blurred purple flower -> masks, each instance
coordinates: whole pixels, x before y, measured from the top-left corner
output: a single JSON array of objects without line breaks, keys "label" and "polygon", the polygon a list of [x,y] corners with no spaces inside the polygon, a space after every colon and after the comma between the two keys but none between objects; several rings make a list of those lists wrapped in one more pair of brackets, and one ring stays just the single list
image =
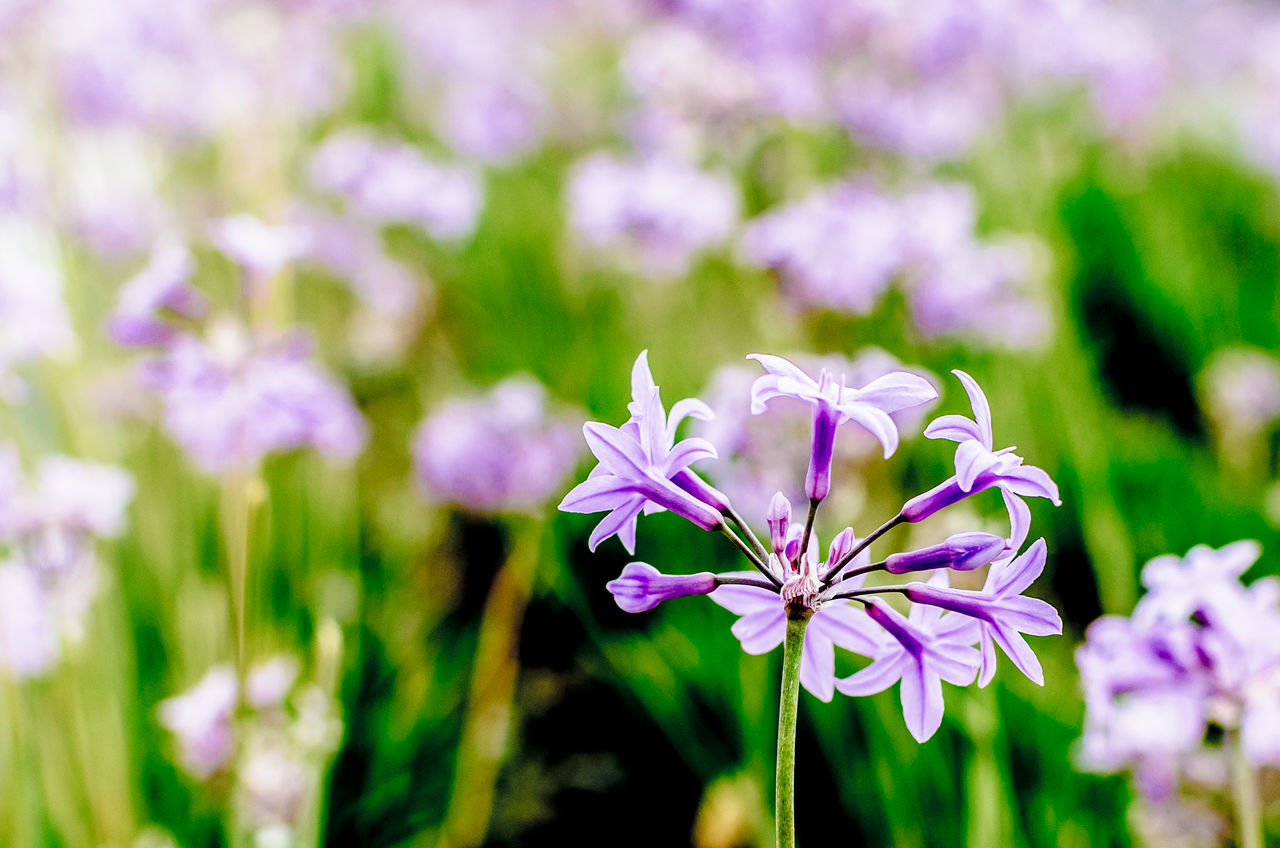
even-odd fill
[{"label": "blurred purple flower", "polygon": [[349,460],[361,451],[366,437],[366,426],[348,393],[310,361],[308,340],[301,333],[275,342],[253,337],[239,324],[225,319],[212,324],[205,339],[183,334],[174,340],[159,358],[145,364],[144,379],[163,401],[165,426],[199,468],[211,473],[254,467],[269,453],[311,446],[330,459]]},{"label": "blurred purple flower", "polygon": [[829,306],[862,315],[871,311],[879,297],[901,271],[904,261],[904,223],[894,203],[876,188],[859,182],[835,185],[768,212],[752,221],[744,233],[740,249],[747,262],[774,270],[779,276],[784,291],[803,303]]},{"label": "blurred purple flower", "polygon": [[568,194],[570,227],[588,245],[620,254],[622,263],[646,275],[664,278],[678,277],[687,272],[696,254],[724,243],[738,218],[739,200],[737,188],[731,181],[671,159],[655,158],[631,163],[599,152],[576,163],[570,176]]},{"label": "blurred purple flower", "polygon": [[423,493],[429,498],[451,501],[480,512],[537,512],[562,485],[577,462],[581,450],[571,418],[551,408],[544,386],[531,378],[514,377],[505,380],[480,397],[449,399],[432,412],[417,429],[413,444],[415,472]]},{"label": "blurred purple flower", "polygon": [[123,346],[151,346],[165,343],[172,339],[177,331],[157,313],[166,310],[190,320],[197,320],[203,317],[208,307],[207,299],[188,283],[194,267],[189,251],[185,247],[174,244],[159,244],[155,249],[146,267],[122,286],[118,294],[116,307],[108,322],[108,331],[114,341]]},{"label": "blurred purple flower", "polygon": [[402,223],[420,226],[434,238],[448,240],[468,238],[474,230],[483,204],[483,186],[478,176],[466,167],[433,163],[415,148],[404,143],[379,140],[361,130],[348,129],[330,136],[314,153],[309,168],[310,180],[317,188],[343,196],[354,213],[378,224]]},{"label": "blurred purple flower", "polygon": [[249,214],[238,214],[211,222],[209,229],[210,238],[217,249],[241,266],[253,281],[266,281],[285,266],[305,255],[309,245],[306,232],[299,228],[287,225],[272,226]]},{"label": "blurred purple flower", "polygon": [[237,685],[234,671],[230,666],[220,665],[210,669],[192,689],[163,701],[158,705],[159,722],[175,735],[178,746],[179,759],[186,770],[198,779],[207,779],[229,762],[235,750],[234,729],[232,719],[237,697]]}]

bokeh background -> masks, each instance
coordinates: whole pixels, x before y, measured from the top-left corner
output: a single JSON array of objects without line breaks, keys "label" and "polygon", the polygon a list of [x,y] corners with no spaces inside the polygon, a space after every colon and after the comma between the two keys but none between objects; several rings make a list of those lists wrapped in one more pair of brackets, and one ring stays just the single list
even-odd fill
[{"label": "bokeh background", "polygon": [[[1141,563],[1158,554],[1255,537],[1267,552],[1249,577],[1280,572],[1276,423],[1280,420],[1280,9],[1261,2],[1050,0],[879,2],[664,0],[189,0],[0,2],[0,420],[25,480],[52,454],[123,468],[120,527],[39,514],[92,562],[92,577],[19,578],[32,559],[31,498],[7,486],[4,542],[14,589],[0,594],[0,843],[15,846],[769,845],[779,655],[745,656],[725,610],[695,599],[628,616],[603,588],[630,559],[615,539],[588,553],[593,518],[554,511],[589,466],[579,423],[625,421],[631,362],[645,348],[666,402],[697,395],[714,405],[721,459],[699,467],[758,524],[772,491],[799,489],[807,453],[805,421],[746,422],[751,352],[881,363],[886,355],[936,378],[943,412],[968,412],[950,368],[974,374],[992,401],[996,437],[1058,480],[1064,505],[1033,503],[1033,533],[1048,538],[1049,566],[1034,590],[1063,612],[1064,636],[1033,640],[1047,672],[1041,689],[1004,667],[988,689],[947,687],[943,729],[922,746],[903,727],[896,694],[800,703],[798,839],[873,846],[1227,845],[1231,811],[1218,791],[1201,789],[1193,811],[1138,801],[1125,777],[1085,773],[1076,755],[1084,707],[1072,653],[1097,615],[1133,609]],[[864,534],[950,472],[949,446],[918,438],[918,423],[889,462],[848,431],[822,539],[849,523]],[[292,657],[281,701],[260,711],[197,704],[176,721],[160,705],[236,660],[235,563],[245,567],[245,662]],[[637,557],[672,573],[734,568],[735,550],[667,513],[641,521]],[[197,310],[152,296],[166,329],[145,340],[118,330],[139,308],[121,291],[149,266],[153,281],[179,277],[205,301]],[[897,548],[932,543],[958,527],[1003,530],[1003,505],[992,494],[886,540]],[[248,389],[249,347],[298,344],[309,371]],[[276,440],[269,407],[278,401],[317,419]],[[211,768],[192,770],[175,723],[215,748]],[[98,490],[72,473],[65,503]],[[187,341],[199,372],[177,388]],[[346,437],[320,432],[355,409]],[[280,744],[255,761],[265,726]],[[316,377],[328,390],[289,393]]]}]

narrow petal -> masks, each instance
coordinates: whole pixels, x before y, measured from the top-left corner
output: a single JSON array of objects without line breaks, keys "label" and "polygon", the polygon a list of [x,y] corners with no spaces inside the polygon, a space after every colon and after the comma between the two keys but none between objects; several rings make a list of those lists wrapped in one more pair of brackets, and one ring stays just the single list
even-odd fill
[{"label": "narrow petal", "polygon": [[[777,592],[757,587],[735,584],[719,586],[710,596],[713,601],[731,612],[741,616],[781,606]],[[757,572],[736,572],[722,576],[754,576]]]},{"label": "narrow petal", "polygon": [[988,575],[988,584],[984,591],[1003,596],[1018,595],[1025,591],[1042,573],[1046,563],[1047,547],[1043,538],[1036,541],[1023,553],[1001,568],[998,572]]},{"label": "narrow petal", "polygon": [[686,417],[690,417],[704,421],[710,421],[714,419],[714,413],[707,404],[697,398],[687,398],[676,402],[671,409],[667,424],[667,443],[674,443],[676,430]]},{"label": "narrow petal", "polygon": [[977,477],[1000,461],[999,457],[993,455],[991,451],[977,442],[971,440],[960,443],[956,449],[955,458],[956,478],[963,491],[970,492],[973,488]]},{"label": "narrow petal", "polygon": [[733,635],[738,638],[744,650],[749,654],[758,655],[768,653],[780,645],[785,637],[786,621],[784,608],[776,599],[771,609],[757,611],[742,617],[730,628]]},{"label": "narrow petal", "polygon": [[909,372],[895,370],[872,381],[862,388],[853,390],[845,390],[841,398],[869,404],[885,412],[894,412],[916,406],[937,399],[938,395],[937,391],[931,383],[923,377]]},{"label": "narrow petal", "polygon": [[952,373],[961,381],[968,395],[983,445],[990,451],[993,447],[993,438],[989,405],[984,393],[974,379],[966,373],[956,368]]},{"label": "narrow petal", "polygon": [[674,446],[664,463],[663,469],[665,476],[669,477],[682,470],[692,463],[701,460],[717,458],[717,452],[713,444],[702,438],[691,437],[683,440]]},{"label": "narrow petal", "polygon": [[1019,670],[1033,682],[1039,685],[1044,686],[1043,672],[1040,662],[1021,635],[1009,628],[1005,628],[995,624],[990,624],[989,628],[995,641]]},{"label": "narrow petal", "polygon": [[667,431],[665,411],[662,406],[658,389],[656,387],[649,392],[643,407],[643,412],[639,419],[640,431],[640,443],[647,465],[655,464],[667,449],[666,435]]},{"label": "narrow petal", "polygon": [[[619,506],[606,516],[594,529],[589,539],[588,549],[593,552],[600,543],[616,533],[626,548],[629,554],[634,554],[634,527],[635,521],[645,502],[642,497],[637,497],[631,501]],[[621,531],[629,522],[632,528],[629,534],[624,535]]]},{"label": "narrow petal", "polygon": [[566,494],[558,508],[562,511],[578,513],[591,513],[614,509],[623,503],[636,496],[635,488],[628,480],[612,475],[607,475],[589,477]]},{"label": "narrow petal", "polygon": [[647,359],[647,348],[639,354],[633,366],[631,377],[631,386],[632,402],[636,408],[631,409],[632,414],[639,414],[651,391],[657,389]]},{"label": "narrow petal", "polygon": [[1008,546],[1011,551],[1020,550],[1026,539],[1029,532],[1031,520],[1030,508],[1022,498],[1006,489],[1001,487],[1000,491],[1010,517],[1011,531],[1008,541]]},{"label": "narrow petal", "polygon": [[997,661],[994,644],[986,626],[982,626],[979,645],[982,663],[978,681],[980,687],[985,688],[994,677]]},{"label": "narrow petal", "polygon": [[840,647],[872,658],[883,649],[886,643],[884,631],[869,618],[865,612],[852,604],[835,602],[823,606],[813,617],[808,626],[810,631],[815,630]]},{"label": "narrow petal", "polygon": [[884,449],[884,458],[889,459],[897,449],[899,436],[894,420],[886,413],[875,407],[859,403],[841,405],[836,408],[847,418],[863,426],[881,443]]},{"label": "narrow petal", "polygon": [[750,354],[745,358],[757,361],[765,370],[769,374],[780,377],[786,377],[803,384],[807,384],[816,389],[816,382],[804,372],[801,368],[791,361],[779,356],[767,354]]},{"label": "narrow petal", "polygon": [[999,620],[1002,625],[1032,636],[1060,635],[1062,631],[1062,623],[1059,615],[1052,605],[1041,599],[1019,595],[1002,599],[998,602]]},{"label": "narrow petal", "polygon": [[963,442],[972,440],[981,443],[984,435],[976,423],[970,419],[959,415],[948,414],[936,418],[924,431],[925,436],[932,439],[942,438],[958,442]]},{"label": "narrow petal", "polygon": [[831,640],[820,632],[816,632],[811,624],[806,630],[800,668],[800,682],[809,692],[824,702],[831,702],[834,692],[834,648]]},{"label": "narrow petal", "polygon": [[587,422],[583,428],[584,435],[589,446],[593,453],[608,470],[620,477],[632,479],[639,479],[647,475],[648,461],[639,444],[635,439],[620,429],[598,422]]},{"label": "narrow petal", "polygon": [[1057,506],[1061,505],[1058,487],[1045,471],[1033,466],[1022,465],[1001,474],[1002,479],[997,483],[1003,488],[1007,488],[1017,495],[1046,498]]},{"label": "narrow petal", "polygon": [[838,690],[848,696],[868,696],[884,691],[901,679],[908,665],[915,665],[905,651],[895,649],[849,677],[837,680],[835,684]]},{"label": "narrow petal", "polygon": [[918,742],[925,742],[935,734],[940,725],[944,710],[943,696],[939,677],[920,664],[912,663],[903,675],[900,687],[900,697],[907,728]]},{"label": "narrow petal", "polygon": [[943,679],[955,685],[966,686],[973,682],[981,663],[981,654],[970,646],[938,641],[929,646],[927,654],[929,668]]}]

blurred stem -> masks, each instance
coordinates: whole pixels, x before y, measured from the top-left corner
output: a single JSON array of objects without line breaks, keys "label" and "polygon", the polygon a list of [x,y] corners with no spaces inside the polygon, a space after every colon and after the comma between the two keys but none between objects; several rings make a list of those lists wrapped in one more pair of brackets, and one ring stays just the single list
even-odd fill
[{"label": "blurred stem", "polygon": [[1263,848],[1264,840],[1257,772],[1249,760],[1242,743],[1239,733],[1229,734],[1228,743],[1231,747],[1232,784],[1236,813],[1240,848]]},{"label": "blurred stem", "polygon": [[518,644],[520,628],[530,598],[543,529],[541,521],[533,521],[518,527],[511,554],[494,579],[482,616],[469,693],[468,707],[457,755],[452,795],[436,848],[467,848],[483,844],[490,824],[497,779],[508,749],[513,711],[513,699],[518,668]]},{"label": "blurred stem", "polygon": [[794,812],[794,770],[800,672],[805,630],[812,611],[804,607],[790,606],[788,611],[783,660],[776,769],[776,848],[795,848]]},{"label": "blurred stem", "polygon": [[222,526],[227,556],[231,614],[235,643],[235,661],[240,700],[243,700],[248,664],[246,637],[248,608],[248,566],[253,515],[265,498],[265,490],[261,481],[251,473],[230,474],[224,481]]}]

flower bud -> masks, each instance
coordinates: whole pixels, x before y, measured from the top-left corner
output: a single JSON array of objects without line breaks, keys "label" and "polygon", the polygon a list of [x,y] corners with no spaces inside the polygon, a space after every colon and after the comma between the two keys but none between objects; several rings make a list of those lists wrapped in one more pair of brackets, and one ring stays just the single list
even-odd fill
[{"label": "flower bud", "polygon": [[787,539],[792,510],[790,502],[780,491],[774,495],[766,514],[770,534],[770,540],[773,551],[779,555],[783,555]]},{"label": "flower bud", "polygon": [[990,562],[1006,550],[1006,543],[1003,538],[985,532],[963,532],[951,536],[942,543],[912,552],[891,554],[885,561],[886,571],[896,574],[945,568],[961,571],[973,570]]},{"label": "flower bud", "polygon": [[606,584],[606,589],[613,594],[618,605],[624,611],[634,613],[649,610],[666,600],[689,595],[708,594],[716,588],[715,574],[704,572],[691,575],[664,575],[651,565],[641,562],[633,562],[626,566],[618,578]]}]

